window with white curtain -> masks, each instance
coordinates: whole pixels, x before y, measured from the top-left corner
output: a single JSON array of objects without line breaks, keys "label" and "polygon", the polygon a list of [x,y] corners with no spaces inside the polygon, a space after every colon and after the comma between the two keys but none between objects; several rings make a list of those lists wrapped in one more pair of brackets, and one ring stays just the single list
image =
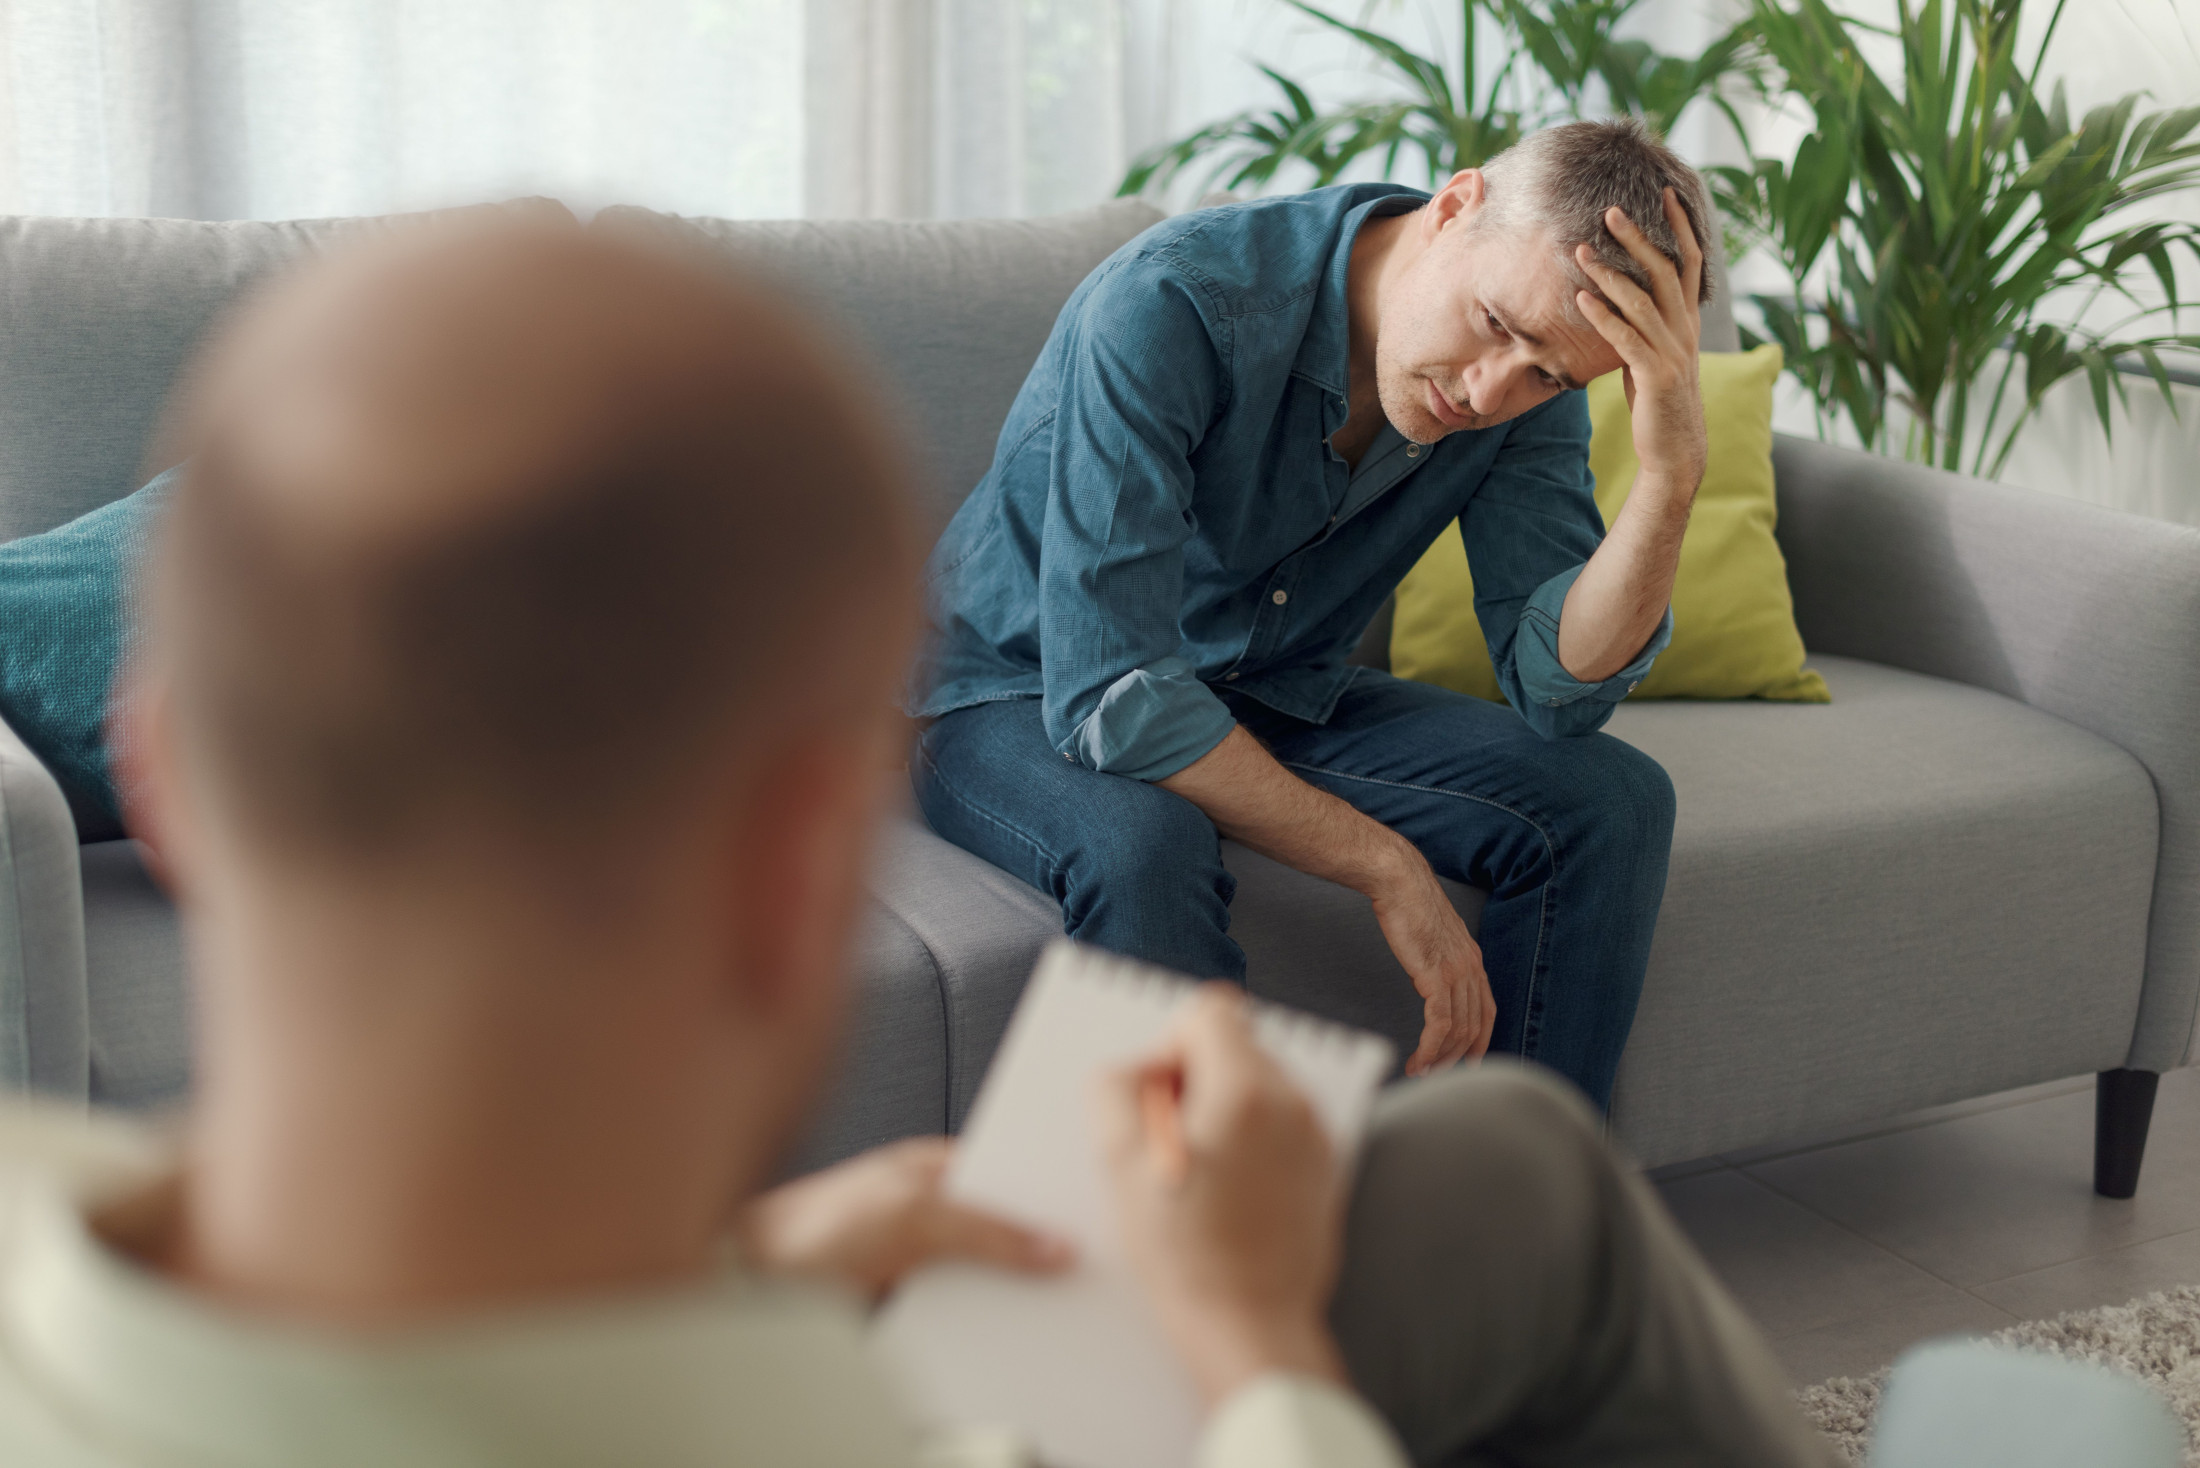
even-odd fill
[{"label": "window with white curtain", "polygon": [[[253,219],[368,214],[541,192],[585,208],[620,201],[691,213],[755,217],[955,217],[1041,214],[1104,200],[1138,150],[1271,95],[1255,61],[1278,62],[1338,96],[1382,84],[1355,49],[1275,0],[0,0],[0,212]],[[1440,34],[1457,0],[1332,0],[1414,36]],[[1193,179],[1171,198],[1189,203]]]},{"label": "window with white curtain", "polygon": [[[1141,149],[1274,94],[1255,62],[1277,63],[1332,100],[1390,86],[1359,49],[1275,0],[0,0],[0,212],[274,218],[376,213],[532,193],[553,194],[582,207],[628,201],[681,212],[754,217],[954,217],[1040,214],[1097,203],[1109,194]],[[1458,0],[1329,0],[1333,6],[1448,53]],[[1650,0],[1664,29],[1709,34],[1699,12],[1733,0]],[[1185,178],[1171,202],[1190,203],[1197,179]]]},{"label": "window with white curtain", "polygon": [[553,194],[583,207],[629,201],[682,212],[759,217],[862,215],[913,217],[1040,213],[1099,202],[1125,166],[1123,0],[0,0],[0,212],[264,219],[376,213],[531,193]]},{"label": "window with white curtain", "polygon": [[[619,201],[708,216],[924,218],[1042,214],[1101,202],[1143,148],[1274,95],[1255,62],[1275,64],[1333,102],[1392,86],[1358,49],[1275,0],[0,0],[0,213],[262,218],[371,214],[541,193],[585,209]],[[2094,428],[2081,381],[2056,390],[2008,478],[2200,523],[2200,494],[2188,469],[2200,441],[2200,415],[2137,391],[2113,452]],[[2067,10],[2051,63],[2081,107],[2139,87],[2159,106],[2200,103],[2200,0],[2108,0]],[[1455,51],[1459,0],[1327,0],[1331,7],[1443,54]],[[1734,16],[1743,0],[1648,0],[1630,20],[1667,50],[1686,53]],[[1733,146],[1698,108],[1675,140],[1700,159]],[[1776,150],[1794,140],[1766,121],[1759,144]],[[1889,16],[1893,0],[1853,0],[1865,16]],[[1810,413],[1788,403],[1782,425],[1808,431]],[[1190,204],[1199,182],[1186,176],[1166,202]],[[2189,218],[2190,194],[2158,205]],[[1758,284],[1745,260],[1737,284]]]}]

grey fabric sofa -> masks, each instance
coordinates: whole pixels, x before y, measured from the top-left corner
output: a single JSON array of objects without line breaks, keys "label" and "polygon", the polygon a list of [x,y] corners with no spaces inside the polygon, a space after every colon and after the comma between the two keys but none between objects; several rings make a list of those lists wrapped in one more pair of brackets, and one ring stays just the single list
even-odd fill
[{"label": "grey fabric sofa", "polygon": [[[1786,438],[1776,448],[1783,542],[1802,631],[1836,696],[1832,705],[1626,704],[1610,728],[1666,764],[1680,797],[1665,913],[1613,1109],[1617,1137],[1649,1165],[1771,1142],[2032,1082],[2104,1071],[2104,1188],[2129,1192],[2156,1073],[2188,1062],[2200,992],[2200,533]],[[357,225],[0,219],[0,540],[42,530],[130,490],[147,475],[147,442],[191,348],[240,287]],[[689,222],[711,242],[774,271],[837,320],[909,401],[908,441],[926,467],[935,524],[984,471],[999,422],[1063,300],[1088,269],[1157,216],[1127,201],[1051,220],[938,224]],[[127,840],[78,811],[18,740],[0,726],[0,1082],[122,1105],[157,1105],[183,1094],[189,1079],[187,986],[175,919]],[[860,1001],[840,1083],[801,1162],[960,1123],[1038,948],[1059,927],[1052,901],[902,817],[886,832],[859,952]],[[1356,895],[1235,850],[1236,920],[1256,991],[1409,1039],[1419,1005]],[[638,211],[611,211],[605,224],[662,226]],[[1480,894],[1454,892],[1471,921]]]}]

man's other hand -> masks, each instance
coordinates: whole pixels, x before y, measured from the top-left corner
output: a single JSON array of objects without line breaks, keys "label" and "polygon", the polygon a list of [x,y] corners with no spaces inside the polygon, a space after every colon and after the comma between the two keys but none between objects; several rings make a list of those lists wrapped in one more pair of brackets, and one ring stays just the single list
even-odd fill
[{"label": "man's other hand", "polygon": [[1369,898],[1390,949],[1424,1000],[1425,1030],[1406,1069],[1414,1075],[1486,1052],[1494,1029],[1495,1007],[1479,951],[1426,860],[1412,843],[1339,798],[1310,785],[1278,763],[1242,725],[1206,755],[1158,784],[1198,806],[1224,835],[1294,869],[1350,887]]},{"label": "man's other hand", "polygon": [[1209,985],[1190,1004],[1157,1054],[1141,1065],[1110,1074],[1101,1083],[1102,1132],[1130,1258],[1172,1341],[1210,1406],[1268,1372],[1290,1372],[1344,1383],[1344,1369],[1324,1316],[1338,1267],[1342,1222],[1341,1174],[1326,1136],[1306,1097],[1254,1040],[1244,999],[1233,986]]},{"label": "man's other hand", "polygon": [[1372,905],[1386,942],[1424,1000],[1424,1026],[1420,1041],[1406,1065],[1407,1075],[1418,1076],[1486,1053],[1494,1032],[1496,1007],[1479,948],[1425,858],[1401,838],[1398,875],[1371,892]]},{"label": "man's other hand", "polygon": [[1029,1273],[1056,1273],[1073,1261],[1073,1251],[1067,1242],[950,1201],[943,1192],[944,1175],[954,1144],[947,1137],[926,1137],[890,1144],[779,1187],[754,1199],[740,1218],[737,1234],[749,1263],[762,1270],[828,1280],[851,1287],[873,1301],[883,1297],[909,1272],[934,1260],[964,1259]]}]

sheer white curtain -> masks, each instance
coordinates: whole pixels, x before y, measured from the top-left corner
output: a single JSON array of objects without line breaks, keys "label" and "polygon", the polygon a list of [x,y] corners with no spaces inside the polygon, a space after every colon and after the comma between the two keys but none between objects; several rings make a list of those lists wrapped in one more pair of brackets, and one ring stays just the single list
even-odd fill
[{"label": "sheer white curtain", "polygon": [[255,219],[372,213],[539,192],[587,207],[619,201],[719,215],[912,217],[1041,213],[1100,201],[1125,165],[1123,6],[1172,0],[0,0],[0,212]]}]

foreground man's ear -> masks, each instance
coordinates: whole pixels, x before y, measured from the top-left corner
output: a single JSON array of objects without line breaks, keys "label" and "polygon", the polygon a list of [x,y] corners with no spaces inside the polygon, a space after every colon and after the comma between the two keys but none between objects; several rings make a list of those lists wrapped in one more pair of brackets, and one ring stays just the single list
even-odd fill
[{"label": "foreground man's ear", "polygon": [[752,1012],[774,1017],[814,1001],[817,986],[832,986],[847,955],[846,933],[859,918],[873,840],[889,783],[897,774],[884,759],[885,742],[870,730],[811,730],[778,746],[757,777],[728,806],[730,868],[724,872],[730,965],[727,981],[740,988],[734,1002]]},{"label": "foreground man's ear", "polygon": [[140,658],[131,658],[118,673],[109,703],[106,739],[113,785],[125,829],[145,850],[145,867],[172,900],[181,899],[176,863],[170,859],[182,827],[186,824],[180,808],[183,803],[172,745],[173,725],[171,696],[166,680],[153,672]]}]

